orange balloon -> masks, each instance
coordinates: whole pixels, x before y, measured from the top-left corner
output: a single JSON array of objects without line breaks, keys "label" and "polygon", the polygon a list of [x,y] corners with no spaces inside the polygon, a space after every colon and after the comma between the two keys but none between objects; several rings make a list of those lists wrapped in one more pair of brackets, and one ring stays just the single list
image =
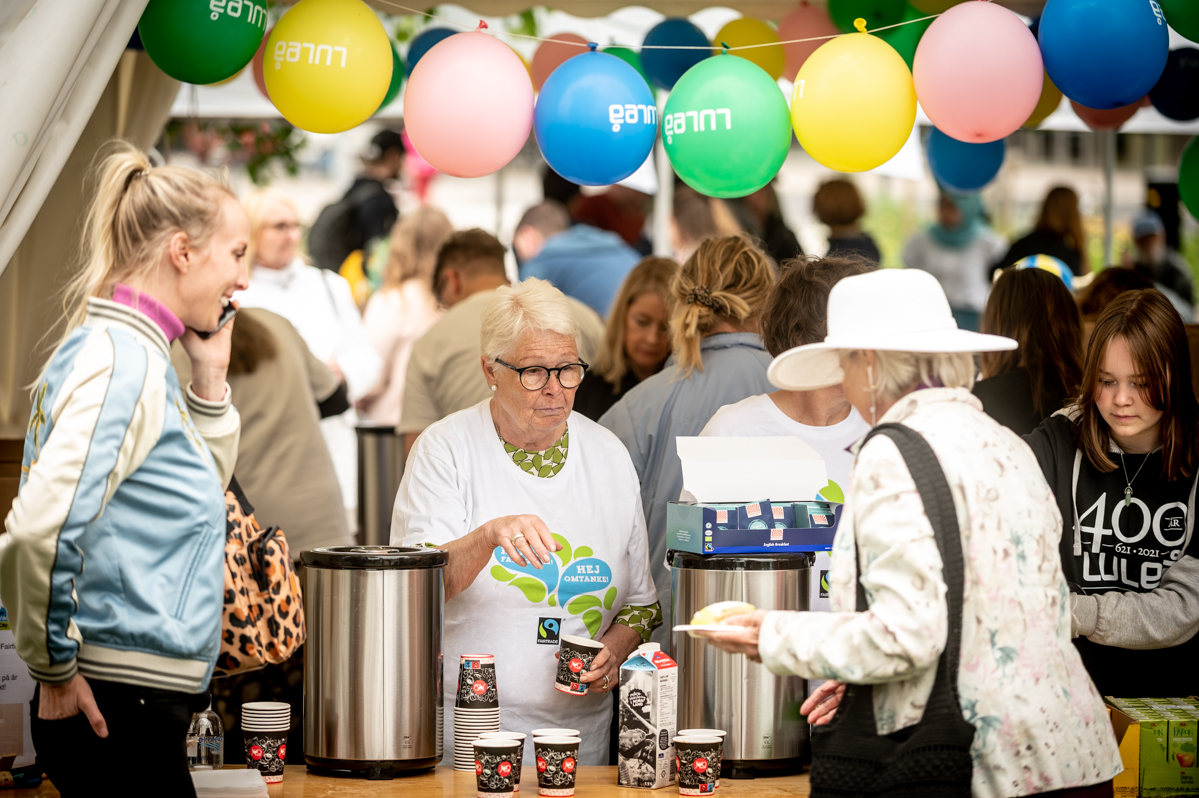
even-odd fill
[{"label": "orange balloon", "polygon": [[254,80],[257,87],[261,94],[269,100],[270,98],[266,86],[264,76],[264,64],[266,45],[269,38],[274,29],[273,25],[266,33],[256,53],[251,62],[251,68]]},{"label": "orange balloon", "polygon": [[1125,123],[1132,118],[1141,106],[1141,100],[1119,108],[1107,110],[1094,109],[1081,105],[1075,101],[1071,100],[1071,106],[1078,117],[1090,128],[1095,131],[1106,130],[1117,130]]},{"label": "orange balloon", "polygon": [[[813,6],[804,1],[800,6],[783,18],[778,25],[778,37],[784,41],[817,37],[832,36],[840,34],[824,8]],[[800,68],[809,56],[820,46],[826,43],[829,39],[788,44],[783,45],[785,60],[784,76],[793,81]]]},{"label": "orange balloon", "polygon": [[570,58],[587,51],[588,40],[578,35],[570,33],[562,33],[551,37],[540,45],[534,55],[531,65],[531,71],[534,87],[538,92],[549,76],[557,67]]}]

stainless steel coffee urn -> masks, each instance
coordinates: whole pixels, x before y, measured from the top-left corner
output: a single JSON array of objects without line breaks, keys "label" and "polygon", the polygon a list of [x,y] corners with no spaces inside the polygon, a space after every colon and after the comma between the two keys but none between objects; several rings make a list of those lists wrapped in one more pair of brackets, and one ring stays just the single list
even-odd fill
[{"label": "stainless steel coffee urn", "polygon": [[302,552],[301,559],[306,568],[305,609],[308,631],[305,653],[305,758],[310,768],[346,771],[370,778],[392,778],[396,772],[434,767],[443,757],[442,641],[445,552],[433,549],[379,546],[321,548]]},{"label": "stainless steel coffee urn", "polygon": [[[725,730],[722,776],[742,779],[797,767],[808,760],[809,730],[799,711],[806,694],[806,681],[795,676],[779,677],[741,655],[728,654],[682,632],[672,633],[672,655],[679,665],[678,729],[713,728]],[[699,555],[671,550],[673,625],[688,624],[696,611],[717,601],[745,601],[760,609],[806,611],[809,607],[809,583],[814,554]]]}]

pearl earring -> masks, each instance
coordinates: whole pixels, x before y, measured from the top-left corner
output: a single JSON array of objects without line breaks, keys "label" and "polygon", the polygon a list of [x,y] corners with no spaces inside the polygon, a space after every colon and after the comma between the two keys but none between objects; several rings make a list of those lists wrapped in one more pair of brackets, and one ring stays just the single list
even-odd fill
[{"label": "pearl earring", "polygon": [[497,389],[497,385],[495,384],[491,384],[490,387],[490,388],[494,393]]}]

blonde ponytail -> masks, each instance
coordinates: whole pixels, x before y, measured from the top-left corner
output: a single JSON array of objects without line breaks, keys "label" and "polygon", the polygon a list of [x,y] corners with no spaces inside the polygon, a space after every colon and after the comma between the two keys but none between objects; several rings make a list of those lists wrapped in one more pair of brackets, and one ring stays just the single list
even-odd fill
[{"label": "blonde ponytail", "polygon": [[88,297],[109,297],[115,284],[160,268],[170,238],[179,231],[186,233],[192,246],[203,248],[221,223],[221,201],[224,196],[236,198],[227,185],[198,171],[177,167],[154,167],[145,154],[124,141],[116,142],[94,168],[90,181],[93,198],[83,224],[80,258],[81,267],[64,288],[63,307],[66,326],[55,348],[84,320]]},{"label": "blonde ponytail", "polygon": [[703,370],[701,351],[702,338],[710,334],[720,319],[740,326],[757,317],[775,281],[774,271],[768,256],[742,235],[706,239],[680,269],[672,284],[675,305],[670,322],[675,356],[684,378],[689,377],[694,369]]}]

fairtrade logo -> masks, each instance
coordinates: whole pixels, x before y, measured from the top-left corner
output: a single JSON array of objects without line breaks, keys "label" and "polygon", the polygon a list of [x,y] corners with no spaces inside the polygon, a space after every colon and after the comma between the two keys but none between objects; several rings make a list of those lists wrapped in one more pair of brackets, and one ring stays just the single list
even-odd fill
[{"label": "fairtrade logo", "polygon": [[569,774],[574,772],[576,766],[576,762],[574,758],[568,757],[563,761],[562,768],[564,772]]},{"label": "fairtrade logo", "polygon": [[578,673],[582,671],[583,667],[583,663],[581,659],[576,657],[571,659],[568,664],[570,671],[574,673]]},{"label": "fairtrade logo", "polygon": [[544,773],[547,769],[547,764],[544,758],[540,757],[537,757],[536,762],[538,772]]},{"label": "fairtrade logo", "polygon": [[497,771],[500,776],[507,778],[512,772],[512,764],[507,761],[501,761],[497,767]]},{"label": "fairtrade logo", "polygon": [[251,758],[256,761],[261,760],[263,754],[263,750],[261,746],[256,744],[252,745],[250,750]]},{"label": "fairtrade logo", "polygon": [[475,764],[475,769],[476,775],[481,775],[483,770],[482,763],[476,759]]},{"label": "fairtrade logo", "polygon": [[559,645],[560,641],[560,634],[561,618],[539,618],[536,643],[542,645]]},{"label": "fairtrade logo", "polygon": [[707,772],[709,765],[708,761],[704,758],[700,757],[695,760],[692,765],[692,768],[694,772],[701,775]]},{"label": "fairtrade logo", "polygon": [[278,750],[278,756],[281,760],[286,758],[286,744],[281,744]]},{"label": "fairtrade logo", "polygon": [[820,598],[828,598],[830,593],[829,576],[829,570],[821,570],[820,573],[819,583],[820,589],[819,594]]},{"label": "fairtrade logo", "polygon": [[473,693],[477,695],[482,695],[487,692],[487,683],[483,680],[479,679],[474,681],[471,687]]}]

